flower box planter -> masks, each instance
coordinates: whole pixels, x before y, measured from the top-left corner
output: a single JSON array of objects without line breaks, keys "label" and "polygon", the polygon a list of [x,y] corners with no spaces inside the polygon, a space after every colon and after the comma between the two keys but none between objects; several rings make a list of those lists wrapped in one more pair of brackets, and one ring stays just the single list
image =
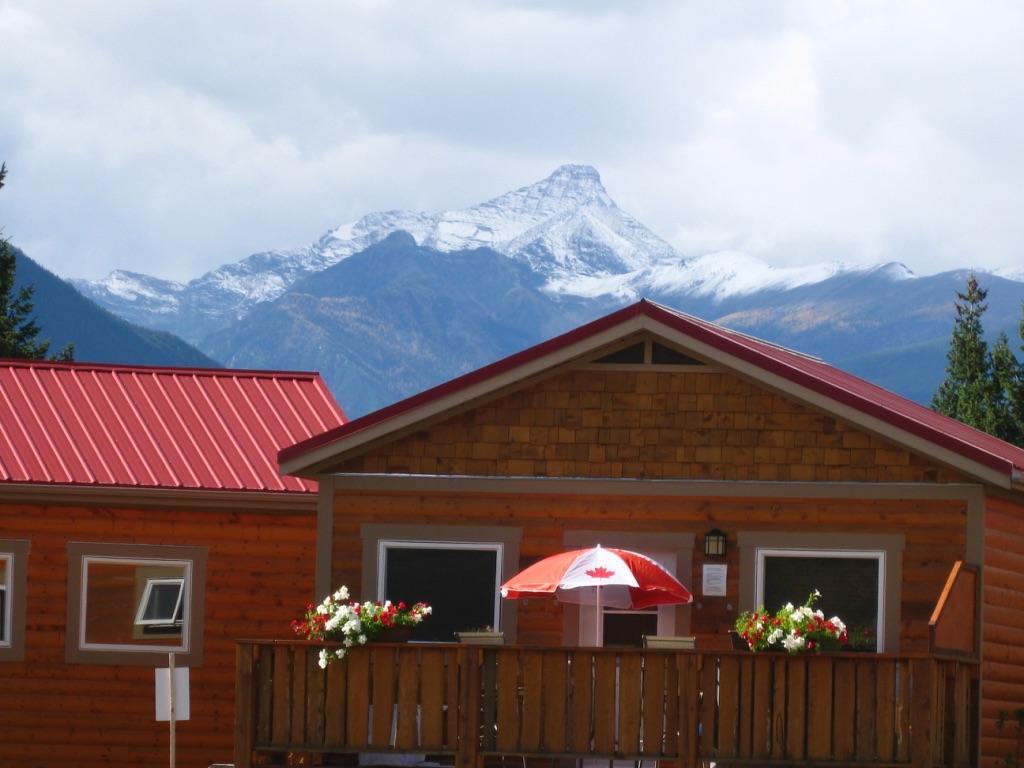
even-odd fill
[{"label": "flower box planter", "polygon": [[478,645],[504,645],[505,641],[503,632],[488,631],[465,631],[463,632],[456,632],[456,638],[459,643]]},{"label": "flower box planter", "polygon": [[376,643],[406,643],[410,641],[412,637],[413,627],[406,625],[401,625],[383,629],[370,641]]},{"label": "flower box planter", "polygon": [[643,640],[644,647],[650,649],[677,650],[695,650],[695,636],[676,636],[644,635]]}]

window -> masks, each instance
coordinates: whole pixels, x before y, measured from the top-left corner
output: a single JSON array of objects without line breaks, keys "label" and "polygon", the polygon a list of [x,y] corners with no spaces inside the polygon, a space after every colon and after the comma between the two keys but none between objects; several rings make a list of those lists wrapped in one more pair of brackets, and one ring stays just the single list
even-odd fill
[{"label": "window", "polygon": [[799,606],[815,588],[822,593],[816,605],[829,617],[837,614],[847,626],[851,645],[856,648],[873,651],[880,650],[879,638],[885,638],[885,551],[760,549],[757,553],[758,604],[773,612],[789,601]]},{"label": "window", "polygon": [[607,647],[643,647],[643,635],[649,635],[653,636],[658,634],[659,613],[656,607],[646,609],[636,610],[604,609],[602,635],[603,645]]},{"label": "window", "polygon": [[652,339],[648,339],[615,350],[592,360],[591,364],[600,365],[633,366],[651,365],[658,366],[688,366],[692,368],[705,368],[706,364],[674,348],[661,343]]},{"label": "window", "polygon": [[180,635],[182,623],[182,611],[184,587],[184,578],[148,578],[135,616],[135,625],[147,628],[154,628]]},{"label": "window", "polygon": [[413,639],[424,641],[453,641],[455,632],[489,627],[501,629],[499,587],[501,583],[504,544],[496,542],[435,542],[400,540],[380,540],[378,546],[378,595],[397,603],[402,601],[409,605],[422,601],[433,606],[432,616],[413,630]]},{"label": "window", "polygon": [[0,540],[0,661],[21,661],[24,657],[24,642],[26,575],[26,562],[29,549],[29,541]]},{"label": "window", "polygon": [[179,655],[179,664],[197,666],[201,659],[202,613],[206,549],[191,547],[71,543],[69,547],[69,589],[67,649],[68,660],[88,663],[167,664],[167,653]]}]

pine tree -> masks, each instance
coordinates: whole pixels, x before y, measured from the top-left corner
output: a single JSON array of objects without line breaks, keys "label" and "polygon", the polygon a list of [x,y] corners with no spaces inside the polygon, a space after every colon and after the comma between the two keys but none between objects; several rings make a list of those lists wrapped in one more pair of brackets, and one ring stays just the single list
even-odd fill
[{"label": "pine tree", "polygon": [[993,348],[991,358],[994,389],[993,396],[993,434],[1002,439],[1017,445],[1024,445],[1024,369],[1011,350],[1008,337],[1002,332]]},{"label": "pine tree", "polygon": [[956,317],[948,352],[946,377],[933,397],[932,406],[935,410],[989,433],[996,433],[996,388],[993,377],[991,356],[983,336],[982,317],[987,308],[987,291],[980,287],[975,275],[968,277],[966,293],[957,292]]},{"label": "pine tree", "polygon": [[[30,286],[15,289],[16,256],[8,241],[0,235],[0,358],[44,359],[49,351],[49,342],[37,338],[41,330],[33,316],[33,300],[34,288]],[[68,361],[73,360],[73,346],[69,344],[53,358]],[[7,170],[5,164],[0,164],[0,190],[4,186]]]}]

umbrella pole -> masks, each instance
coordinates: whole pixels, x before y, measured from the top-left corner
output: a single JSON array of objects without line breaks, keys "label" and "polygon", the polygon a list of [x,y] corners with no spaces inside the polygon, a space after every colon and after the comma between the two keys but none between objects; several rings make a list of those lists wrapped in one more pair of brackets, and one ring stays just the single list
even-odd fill
[{"label": "umbrella pole", "polygon": [[601,587],[599,583],[596,587],[596,605],[595,636],[595,644],[599,647],[603,646],[602,630],[603,622],[601,596]]}]

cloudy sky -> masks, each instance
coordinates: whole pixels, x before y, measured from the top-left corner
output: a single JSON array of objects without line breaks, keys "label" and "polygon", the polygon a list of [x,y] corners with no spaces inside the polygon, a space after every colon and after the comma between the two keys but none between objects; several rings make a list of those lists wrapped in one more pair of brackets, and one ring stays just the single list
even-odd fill
[{"label": "cloudy sky", "polygon": [[563,161],[594,164],[617,202],[687,254],[739,248],[779,266],[838,259],[852,263],[901,260],[922,274],[953,266],[1022,267],[1024,234],[1024,4],[1017,2],[677,2],[414,0],[181,2],[0,0],[0,157],[9,167],[8,185],[0,194],[0,224],[15,243],[60,275],[96,277],[121,267],[184,280],[259,250],[308,244],[331,227],[379,208],[444,208],[465,206],[543,177]]}]

